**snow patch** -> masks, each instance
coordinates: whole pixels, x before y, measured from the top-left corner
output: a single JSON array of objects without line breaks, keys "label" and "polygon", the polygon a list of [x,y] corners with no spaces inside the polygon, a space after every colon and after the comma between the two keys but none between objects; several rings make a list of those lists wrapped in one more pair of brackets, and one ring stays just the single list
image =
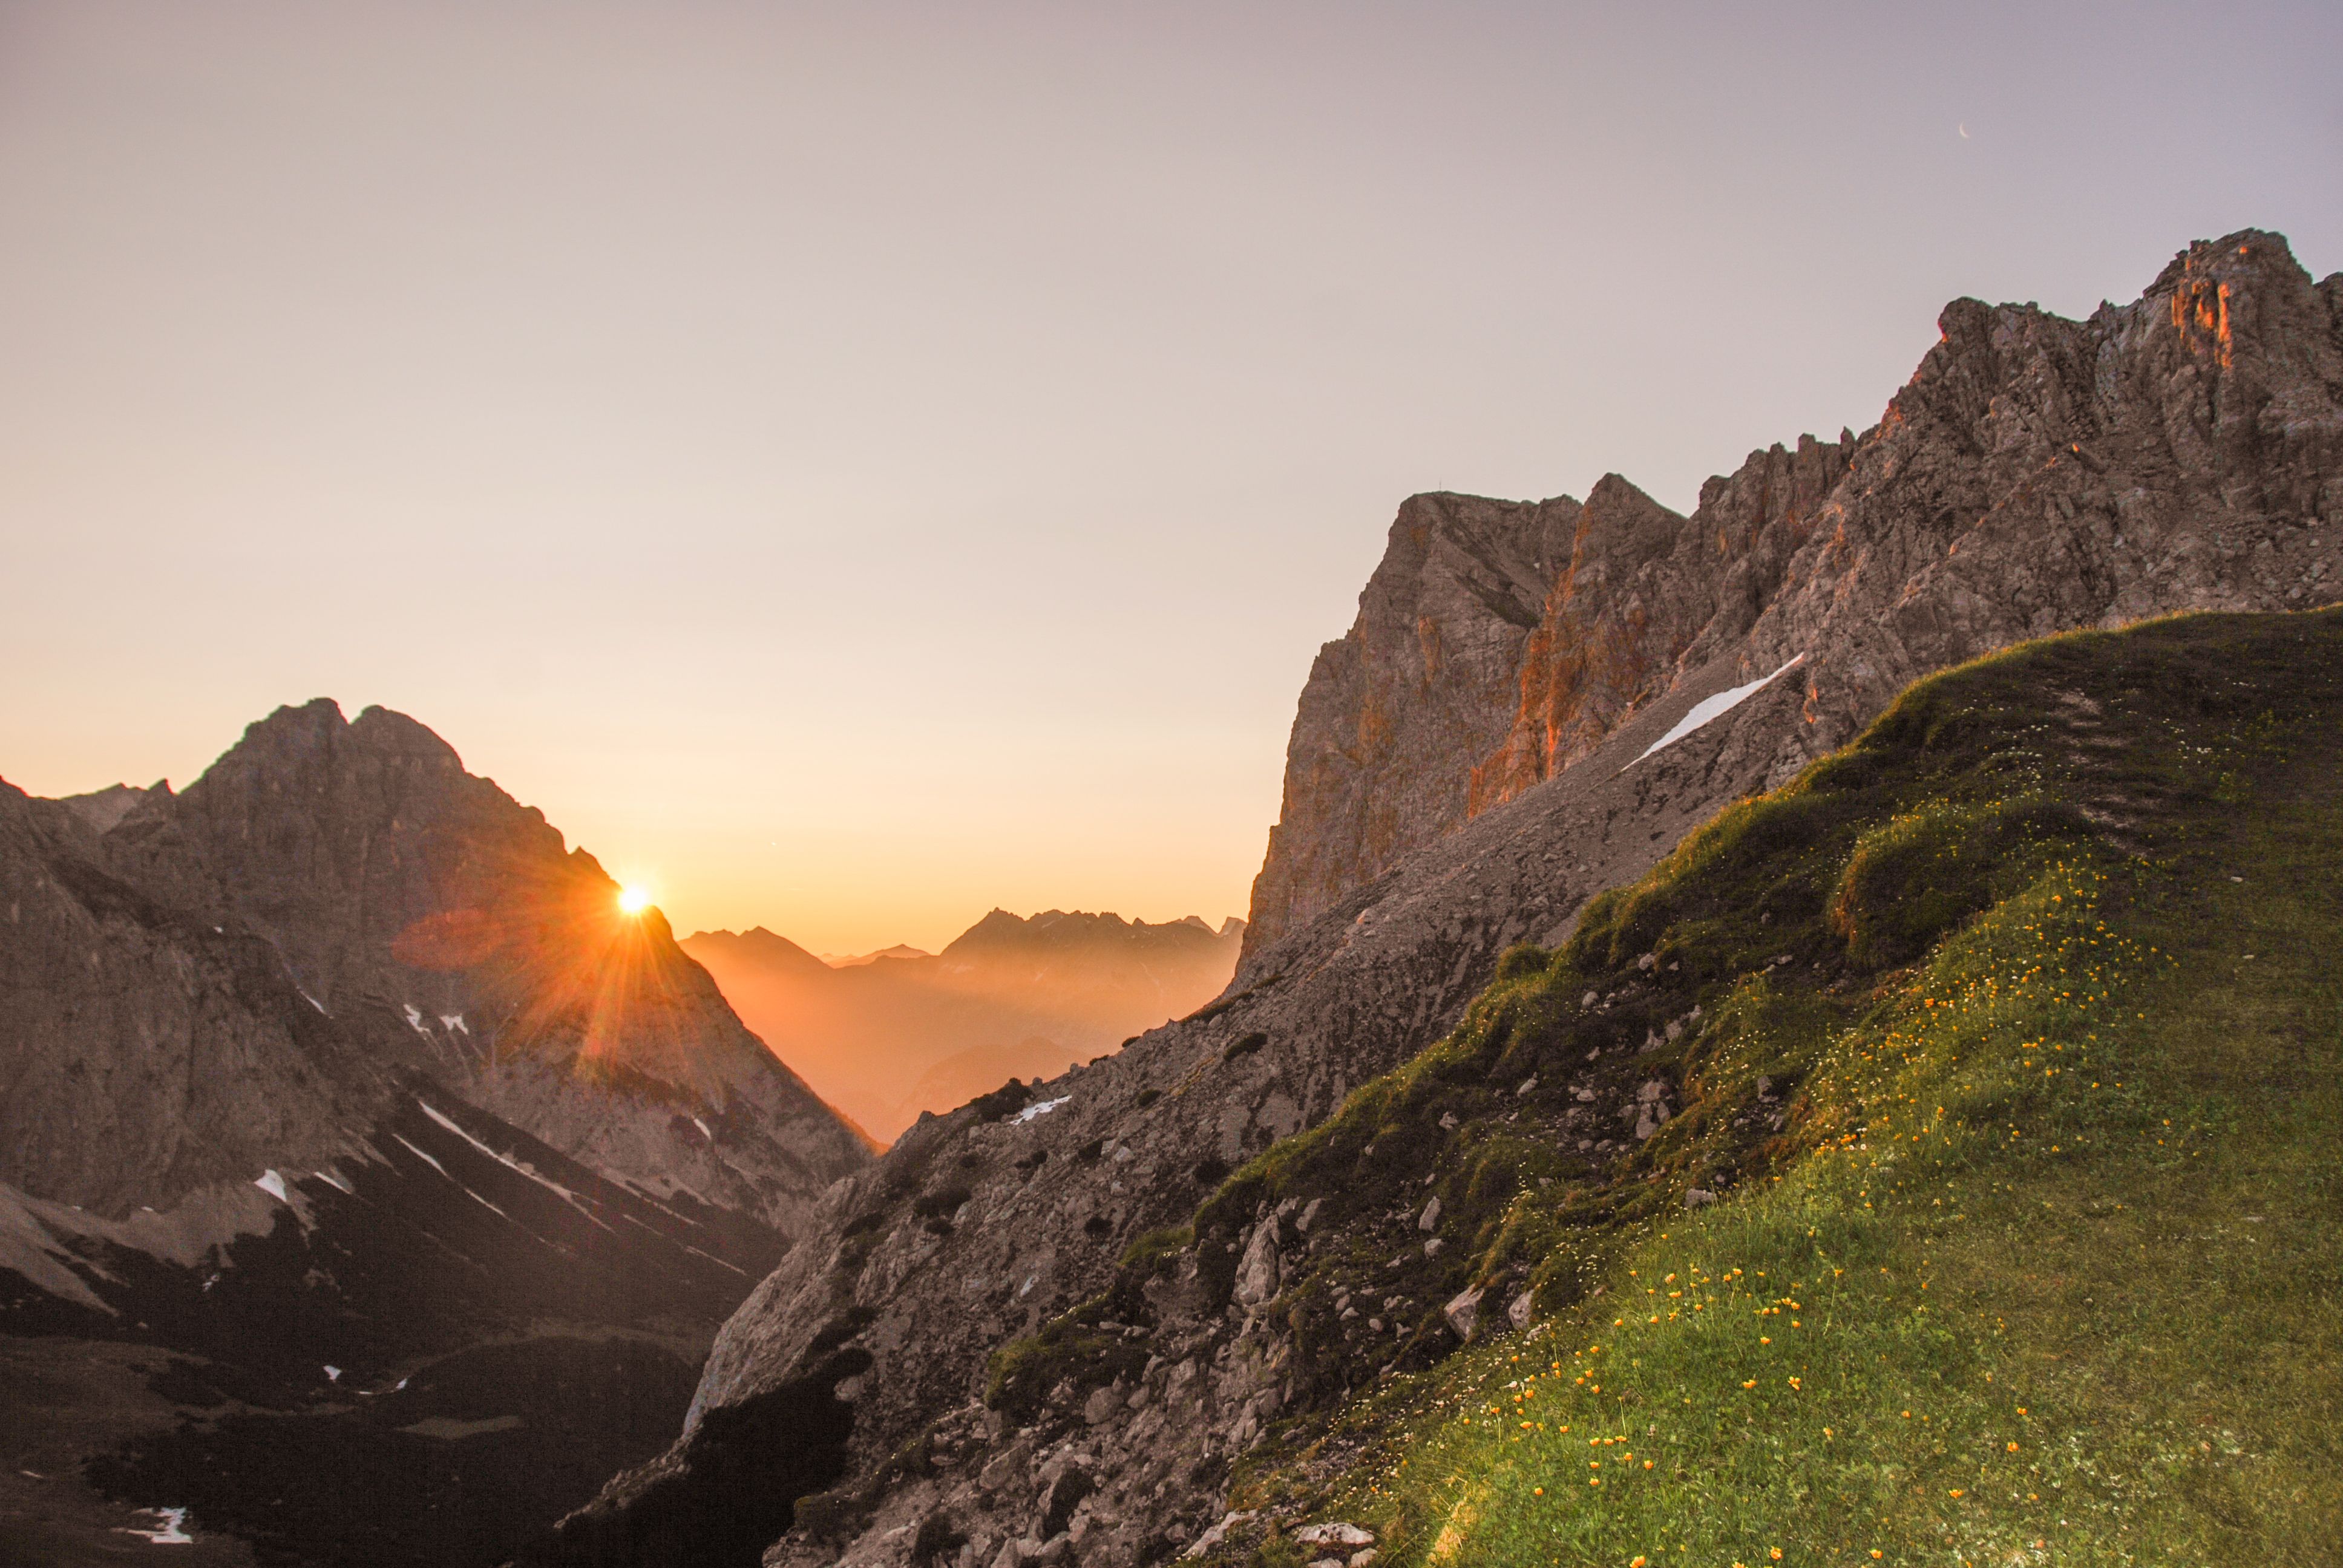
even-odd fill
[{"label": "snow patch", "polygon": [[196,1539],[182,1529],[189,1511],[186,1507],[141,1509],[136,1512],[155,1516],[161,1522],[156,1528],[116,1527],[116,1533],[138,1536],[154,1544],[192,1544]]},{"label": "snow patch", "polygon": [[443,1028],[452,1032],[469,1033],[468,1028],[462,1014],[440,1015],[439,1021]]},{"label": "snow patch", "polygon": [[1750,683],[1713,695],[1695,704],[1676,724],[1635,759],[1637,763],[1693,733],[1728,712],[1805,659],[1801,653],[1769,675]]},{"label": "snow patch", "polygon": [[508,1169],[547,1188],[570,1205],[591,1222],[607,1231],[612,1229],[582,1203],[572,1191],[537,1171],[532,1166],[508,1154],[493,1149],[427,1102],[418,1098],[416,1103],[433,1121]]},{"label": "snow patch", "polygon": [[327,1010],[321,1002],[305,990],[297,986],[297,991],[320,1013],[325,1014]]},{"label": "snow patch", "polygon": [[330,1364],[326,1364],[322,1368],[328,1379],[329,1382],[337,1382],[342,1373],[342,1369]]},{"label": "snow patch", "polygon": [[729,1262],[687,1243],[686,1250],[702,1257],[708,1261],[739,1275],[745,1279],[749,1278],[743,1270]]},{"label": "snow patch", "polygon": [[329,1184],[349,1195],[355,1195],[355,1190],[346,1178],[332,1171],[320,1171],[314,1172],[317,1177]]},{"label": "snow patch", "polygon": [[[401,1144],[407,1144],[407,1151],[419,1161],[431,1161],[431,1169],[460,1186],[465,1195],[491,1214],[495,1214],[498,1219],[511,1219],[511,1214],[508,1214],[485,1198],[480,1198],[480,1193],[477,1193],[460,1181],[455,1181],[455,1177],[447,1177],[447,1167],[436,1161],[431,1160],[431,1155],[427,1155],[422,1149],[415,1149],[415,1144],[408,1144],[407,1140],[394,1132],[390,1137],[396,1137]],[[496,1151],[459,1128],[429,1106],[424,1106],[424,1102],[417,1100],[415,1103],[424,1107],[424,1115],[437,1122],[440,1128],[447,1128],[447,1132],[453,1132],[468,1144],[501,1165],[511,1165],[511,1161],[508,1161]]]},{"label": "snow patch", "polygon": [[1062,1096],[1058,1098],[1036,1103],[1027,1107],[1010,1119],[1009,1125],[1021,1125],[1031,1121],[1040,1116],[1051,1112],[1070,1101],[1071,1096]]},{"label": "snow patch", "polygon": [[418,1158],[425,1161],[444,1177],[453,1181],[444,1166],[433,1157],[417,1147],[399,1134],[393,1132],[393,1138]]},{"label": "snow patch", "polygon": [[498,1159],[496,1151],[427,1102],[418,1099],[416,1102],[429,1119],[445,1130],[463,1139],[483,1153]]},{"label": "snow patch", "polygon": [[713,1134],[706,1122],[700,1118],[695,1116],[690,1119],[694,1124],[709,1142],[714,1142]]},{"label": "snow patch", "polygon": [[291,1203],[285,1180],[277,1171],[271,1169],[254,1180],[253,1185],[267,1192],[281,1202]]},{"label": "snow patch", "polygon": [[411,1028],[427,1038],[430,1038],[430,1030],[425,1023],[422,1010],[412,1003],[403,1004],[403,1011]]}]

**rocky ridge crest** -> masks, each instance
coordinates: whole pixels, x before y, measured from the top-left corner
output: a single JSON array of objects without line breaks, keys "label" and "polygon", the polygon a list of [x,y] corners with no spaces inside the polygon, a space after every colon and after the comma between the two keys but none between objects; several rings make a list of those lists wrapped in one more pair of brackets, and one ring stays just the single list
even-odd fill
[{"label": "rocky ridge crest", "polygon": [[[321,699],[263,719],[184,793],[154,789],[103,833],[75,809],[17,798],[21,876],[48,916],[32,927],[43,943],[86,939],[100,969],[169,940],[236,950],[282,995],[301,1000],[284,1028],[321,1040],[309,1057],[208,1062],[178,1104],[122,1093],[122,1070],[158,1086],[154,1050],[213,1050],[219,1033],[126,1016],[94,1034],[54,994],[74,968],[29,960],[18,1005],[42,1011],[17,1030],[8,1180],[40,1196],[112,1209],[170,1203],[194,1179],[250,1179],[266,1162],[322,1160],[342,1150],[394,1069],[418,1069],[588,1166],[656,1195],[688,1192],[791,1231],[816,1194],[868,1155],[861,1143],[739,1021],[655,912],[621,918],[612,879],[535,811],[469,772],[445,740],[404,715],[371,707],[351,722]],[[106,986],[106,1007],[151,1008],[175,980]],[[137,1164],[167,1143],[187,1165],[185,1182]],[[106,1121],[120,1137],[90,1137]]]},{"label": "rocky ridge crest", "polygon": [[2308,603],[2334,576],[2317,534],[2336,525],[2336,277],[2313,286],[2278,236],[2248,230],[2182,251],[2137,303],[2070,322],[2032,307],[1955,300],[1939,317],[1942,337],[1865,436],[1772,447],[1707,483],[1688,519],[1607,475],[1581,506],[1566,497],[1532,506],[1429,495],[1404,503],[1352,629],[1318,656],[1290,739],[1282,806],[1255,890],[1242,974],[1259,973],[1255,956],[1412,852],[1583,759],[1626,718],[1728,654],[1753,675],[1777,668],[1801,650],[1806,739],[1785,752],[1785,769],[1841,744],[1912,678],[1986,648],[2071,626],[2117,623],[2173,609]]}]

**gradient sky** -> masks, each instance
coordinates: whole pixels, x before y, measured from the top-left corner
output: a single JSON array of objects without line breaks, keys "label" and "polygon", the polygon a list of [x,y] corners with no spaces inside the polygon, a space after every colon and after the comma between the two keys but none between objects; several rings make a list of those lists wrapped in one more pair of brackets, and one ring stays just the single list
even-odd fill
[{"label": "gradient sky", "polygon": [[943,942],[990,908],[1102,907],[1151,919],[1242,912],[1272,819],[1292,708],[1317,645],[1345,629],[1398,501],[1418,489],[1578,496],[1614,468],[1677,508],[1754,447],[1874,422],[1956,295],[2035,300],[2069,315],[2136,296],[2182,244],[2251,225],[2285,230],[2315,274],[2343,266],[2343,6],[2298,5],[456,5],[0,4],[0,775],[38,794],[194,776],[254,718],[317,695],[410,712],[621,874],[649,882],[679,929],[763,923],[821,950]]}]

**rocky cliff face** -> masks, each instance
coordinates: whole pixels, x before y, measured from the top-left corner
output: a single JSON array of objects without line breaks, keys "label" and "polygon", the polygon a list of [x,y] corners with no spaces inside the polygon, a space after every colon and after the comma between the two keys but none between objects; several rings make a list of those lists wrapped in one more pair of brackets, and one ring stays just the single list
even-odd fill
[{"label": "rocky cliff face", "polygon": [[348,722],[324,699],[264,719],[182,795],[154,794],[99,840],[106,865],[195,926],[213,925],[266,944],[288,981],[320,1014],[397,1020],[400,1048],[473,1100],[590,1166],[657,1194],[684,1191],[789,1231],[809,1200],[865,1154],[855,1136],[739,1022],[707,973],[682,953],[656,911],[630,919],[616,909],[617,887],[585,851],[566,852],[560,833],[488,781],[468,774],[453,749],[413,719],[377,708]]},{"label": "rocky cliff face", "polygon": [[[1234,1165],[1329,1114],[1350,1090],[1439,1038],[1517,940],[1560,940],[1588,896],[1641,875],[1696,824],[1845,739],[1913,677],[2036,634],[2189,608],[2299,608],[2338,598],[2343,577],[2343,276],[2313,285],[2274,236],[2250,232],[2185,251],[2137,303],[2074,324],[2024,307],[1950,306],[1943,341],[1861,438],[1773,449],[1708,486],[1694,518],[1677,519],[1612,480],[1579,506],[1412,501],[1353,635],[1321,657],[1297,720],[1286,799],[1245,961],[1222,1000],[1096,1064],[923,1123],[823,1203],[816,1235],[760,1285],[719,1336],[682,1442],[570,1520],[541,1555],[555,1562],[758,1561],[791,1563],[903,1563],[932,1513],[968,1537],[961,1563],[1155,1562],[1219,1517],[1221,1482],[1276,1410],[1278,1378],[1238,1312],[1215,1323],[1168,1301],[1110,1299],[1119,1256],[1153,1229],[1184,1223]],[[750,1504],[728,1476],[843,1471],[796,1533],[769,1492]],[[1013,1372],[1064,1352],[1111,1363],[1112,1394],[1073,1378],[1021,1391]],[[766,1418],[780,1401],[851,1416],[850,1435],[803,1443]],[[724,1552],[691,1559],[718,1519],[735,1530]],[[1633,1128],[1640,1086],[1602,1114]]]},{"label": "rocky cliff face", "polygon": [[[43,1456],[0,1483],[0,1541],[47,1561],[105,1561],[124,1515],[78,1485],[85,1473],[120,1503],[195,1507],[200,1531],[234,1533],[296,1560],[492,1563],[658,1442],[680,1413],[706,1335],[799,1234],[821,1191],[870,1159],[866,1146],[745,1030],[655,914],[627,920],[600,869],[410,719],[372,709],[352,724],[324,702],[273,714],[192,787],[42,801],[0,783],[0,1387],[42,1395],[12,1433]],[[350,1478],[387,1473],[412,1482],[410,1496]],[[208,1412],[168,1439],[156,1432],[192,1410]]]},{"label": "rocky cliff face", "polygon": [[2333,568],[2319,533],[2337,525],[2335,279],[2313,286],[2278,236],[2248,231],[2184,251],[2137,303],[2073,323],[2031,307],[1955,301],[1939,319],[1944,337],[1864,437],[1775,447],[1707,484],[1691,518],[1677,517],[1611,475],[1578,507],[1566,498],[1530,508],[1433,496],[1406,502],[1352,631],[1322,651],[1305,689],[1289,747],[1283,805],[1255,891],[1245,962],[1413,851],[1585,756],[1624,719],[1724,654],[1761,674],[1804,650],[1807,730],[1785,764],[1839,745],[1912,678],[1976,652],[2068,626],[2117,623],[2170,608],[2309,602]]}]

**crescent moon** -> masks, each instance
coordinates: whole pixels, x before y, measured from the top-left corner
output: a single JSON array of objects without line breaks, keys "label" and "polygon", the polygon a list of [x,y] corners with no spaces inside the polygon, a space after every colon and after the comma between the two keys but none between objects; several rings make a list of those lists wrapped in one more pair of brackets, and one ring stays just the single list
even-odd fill
[{"label": "crescent moon", "polygon": [[1957,125],[1956,128],[1961,139],[1970,139],[1969,133],[1966,131],[1965,122]]}]

